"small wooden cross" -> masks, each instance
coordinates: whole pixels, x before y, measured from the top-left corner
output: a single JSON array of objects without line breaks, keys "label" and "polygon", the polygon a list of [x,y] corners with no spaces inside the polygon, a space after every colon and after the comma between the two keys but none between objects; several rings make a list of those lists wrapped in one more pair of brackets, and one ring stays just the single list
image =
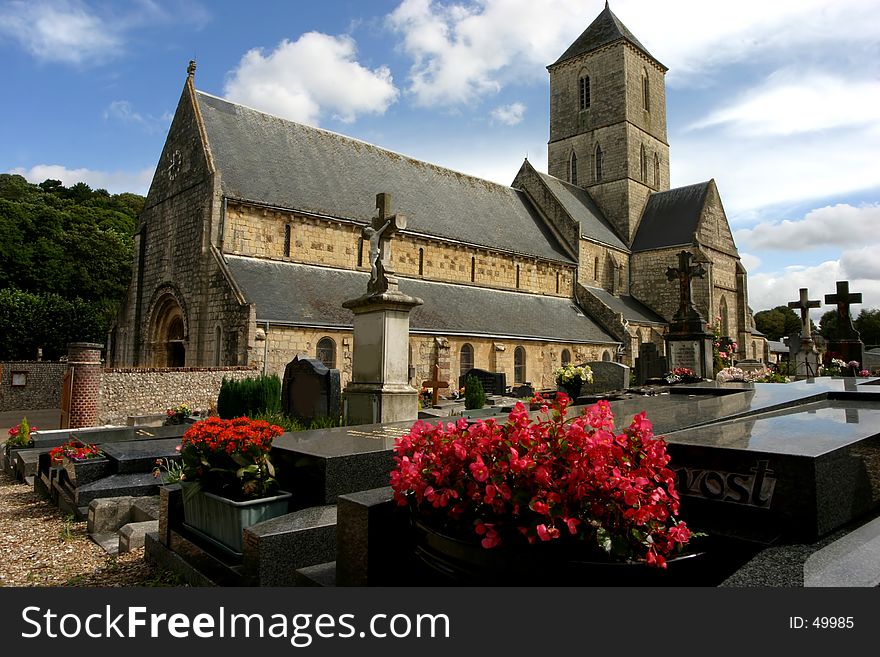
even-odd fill
[{"label": "small wooden cross", "polygon": [[819,308],[821,304],[819,300],[809,300],[808,288],[800,288],[800,295],[798,301],[793,301],[788,303],[788,307],[794,309],[799,309],[802,321],[803,329],[802,337],[806,339],[811,337],[811,325],[808,311],[812,308]]},{"label": "small wooden cross", "polygon": [[850,338],[858,339],[858,335],[853,326],[850,311],[850,305],[854,303],[862,304],[862,293],[849,293],[848,281],[838,281],[836,284],[836,294],[825,295],[825,304],[836,304],[838,312],[838,328],[840,336],[845,339]]},{"label": "small wooden cross", "polygon": [[432,380],[423,381],[421,386],[432,389],[432,405],[436,405],[439,400],[439,390],[442,388],[449,388],[449,382],[440,380],[440,369],[439,365],[435,364],[433,370]]}]

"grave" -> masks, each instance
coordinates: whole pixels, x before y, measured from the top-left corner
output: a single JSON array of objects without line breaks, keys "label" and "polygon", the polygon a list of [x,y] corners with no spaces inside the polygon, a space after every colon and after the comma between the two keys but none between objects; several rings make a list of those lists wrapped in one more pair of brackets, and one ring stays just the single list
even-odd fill
[{"label": "grave", "polygon": [[708,379],[713,377],[713,336],[708,332],[705,319],[701,316],[693,302],[692,295],[692,279],[705,277],[706,271],[702,264],[691,264],[693,253],[682,251],[678,254],[679,264],[678,268],[668,267],[666,273],[669,281],[678,281],[679,285],[680,301],[679,306],[671,321],[668,332],[665,338],[669,369],[686,368],[692,370],[698,378]]},{"label": "grave", "polygon": [[614,391],[624,390],[628,388],[630,384],[630,368],[624,364],[608,361],[592,361],[584,364],[591,368],[593,376],[593,382],[584,386],[586,392],[593,394]]},{"label": "grave", "polygon": [[802,328],[800,336],[792,336],[789,340],[790,355],[789,360],[794,366],[794,375],[800,378],[818,376],[819,356],[811,332],[812,328],[809,313],[810,309],[820,307],[819,300],[809,300],[808,288],[801,288],[798,301],[789,302],[787,307],[799,309],[802,323]]},{"label": "grave", "polygon": [[426,388],[431,390],[431,402],[432,406],[437,406],[439,402],[439,393],[440,389],[449,387],[449,383],[440,379],[440,368],[438,364],[435,364],[433,370],[433,377],[429,380],[423,381],[421,385]]},{"label": "grave", "polygon": [[646,342],[639,345],[639,355],[636,360],[635,366],[636,372],[636,381],[637,385],[641,386],[652,380],[660,379],[669,371],[667,366],[666,357],[660,354],[657,345],[651,342]]},{"label": "grave", "polygon": [[834,340],[829,341],[825,355],[825,364],[829,365],[832,358],[836,358],[847,362],[854,361],[858,362],[860,367],[864,365],[864,345],[861,340],[858,331],[854,328],[850,311],[851,304],[862,304],[862,293],[850,293],[848,281],[837,281],[835,294],[825,295],[825,303],[836,305],[837,311],[838,337]]},{"label": "grave", "polygon": [[341,417],[340,375],[339,370],[328,368],[319,360],[297,355],[285,368],[282,386],[282,408],[287,415],[302,422],[306,425],[319,417],[336,418]]},{"label": "grave", "polygon": [[507,389],[506,382],[506,374],[503,372],[492,372],[485,370],[476,368],[472,368],[459,377],[459,388],[464,387],[469,376],[472,376],[478,379],[482,385],[486,395],[504,395]]}]

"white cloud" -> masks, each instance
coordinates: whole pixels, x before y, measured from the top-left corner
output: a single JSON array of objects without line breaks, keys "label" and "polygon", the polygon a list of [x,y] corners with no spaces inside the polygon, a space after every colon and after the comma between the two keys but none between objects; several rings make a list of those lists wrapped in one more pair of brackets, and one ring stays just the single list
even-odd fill
[{"label": "white cloud", "polygon": [[880,122],[880,81],[849,79],[827,72],[789,68],[774,72],[763,84],[750,90],[741,98],[725,104],[691,126],[696,129],[722,125],[749,136],[786,135],[860,125],[871,125]]},{"label": "white cloud", "polygon": [[874,238],[873,243],[858,249],[849,250],[843,251],[840,262],[848,277],[855,279],[875,279],[880,280],[880,258],[878,258],[878,252],[880,252],[880,236]]},{"label": "white cloud", "polygon": [[62,165],[52,164],[40,164],[27,169],[19,167],[10,170],[10,173],[22,175],[31,183],[37,184],[49,179],[60,180],[64,186],[70,186],[80,182],[84,182],[94,189],[102,188],[114,193],[130,192],[145,195],[149,188],[154,172],[154,168],[149,168],[138,171],[118,171],[112,172],[93,170],[85,168],[70,169]]},{"label": "white cloud", "polygon": [[819,299],[822,303],[821,307],[812,311],[812,318],[816,323],[823,313],[832,308],[824,304],[824,296],[835,292],[836,281],[848,280],[851,292],[862,293],[863,303],[852,308],[854,317],[861,308],[880,308],[880,280],[868,278],[850,277],[839,260],[830,260],[811,267],[788,267],[781,271],[749,275],[749,305],[756,311],[773,308],[797,299],[800,288],[808,288],[810,299]]},{"label": "white cloud", "polygon": [[762,262],[760,258],[750,253],[740,251],[739,253],[741,261],[747,272],[751,272],[756,271],[760,267]]},{"label": "white cloud", "polygon": [[252,49],[243,56],[236,69],[228,74],[224,89],[225,95],[230,99],[291,120],[317,125],[321,117],[328,113],[341,120],[351,122],[361,113],[383,114],[389,105],[396,101],[398,94],[389,69],[384,66],[371,70],[363,66],[355,59],[356,49],[354,41],[346,36],[336,37],[316,32],[304,33],[295,43],[284,39],[272,52],[265,54],[261,49]]},{"label": "white cloud", "polygon": [[94,59],[118,52],[121,46],[121,40],[115,29],[81,2],[60,0],[55,2],[11,2],[0,8],[0,35],[16,41],[26,50],[39,59],[49,62],[59,62],[77,65],[90,62]]},{"label": "white cloud", "polygon": [[126,100],[115,100],[110,103],[103,113],[104,120],[111,119],[119,120],[124,123],[131,123],[144,124],[145,120],[143,116],[134,110],[133,104]]},{"label": "white cloud", "polygon": [[512,126],[518,124],[523,120],[526,108],[524,104],[520,102],[515,102],[508,105],[500,106],[492,110],[491,115],[493,120],[508,126]]},{"label": "white cloud", "polygon": [[875,203],[856,207],[846,204],[839,204],[811,210],[802,219],[794,221],[788,220],[761,223],[752,228],[736,230],[736,240],[752,249],[756,248],[789,251],[803,251],[824,248],[830,246],[861,246],[867,242],[880,243],[880,204]]}]

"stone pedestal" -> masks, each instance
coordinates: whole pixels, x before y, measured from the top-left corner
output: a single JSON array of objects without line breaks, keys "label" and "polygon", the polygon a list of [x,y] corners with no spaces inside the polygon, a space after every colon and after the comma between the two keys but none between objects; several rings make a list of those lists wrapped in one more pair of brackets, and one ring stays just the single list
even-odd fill
[{"label": "stone pedestal", "polygon": [[666,338],[666,350],[669,370],[671,371],[675,368],[683,367],[691,369],[698,378],[713,379],[713,338],[711,334],[696,332],[692,333],[670,333]]},{"label": "stone pedestal", "polygon": [[409,385],[409,315],[413,308],[423,303],[421,299],[409,296],[395,290],[369,295],[345,302],[343,306],[354,312],[354,345],[351,381],[343,393],[344,412],[347,425],[383,423],[418,419],[418,391]]},{"label": "stone pedestal", "polygon": [[825,364],[829,366],[832,358],[836,358],[848,363],[851,361],[857,361],[860,368],[864,368],[864,344],[859,340],[835,340],[828,343],[825,355]]},{"label": "stone pedestal", "polygon": [[794,373],[796,378],[809,378],[818,376],[819,360],[819,356],[812,338],[801,338],[798,351],[791,351],[790,359],[794,366]]}]

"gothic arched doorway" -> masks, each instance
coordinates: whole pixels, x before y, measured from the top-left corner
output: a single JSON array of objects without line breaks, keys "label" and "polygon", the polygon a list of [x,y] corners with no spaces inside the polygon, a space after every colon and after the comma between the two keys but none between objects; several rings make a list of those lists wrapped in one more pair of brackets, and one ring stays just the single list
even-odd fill
[{"label": "gothic arched doorway", "polygon": [[170,294],[165,294],[155,303],[152,315],[150,338],[152,350],[151,363],[152,367],[184,367],[186,363],[186,321],[184,312],[176,298]]}]

